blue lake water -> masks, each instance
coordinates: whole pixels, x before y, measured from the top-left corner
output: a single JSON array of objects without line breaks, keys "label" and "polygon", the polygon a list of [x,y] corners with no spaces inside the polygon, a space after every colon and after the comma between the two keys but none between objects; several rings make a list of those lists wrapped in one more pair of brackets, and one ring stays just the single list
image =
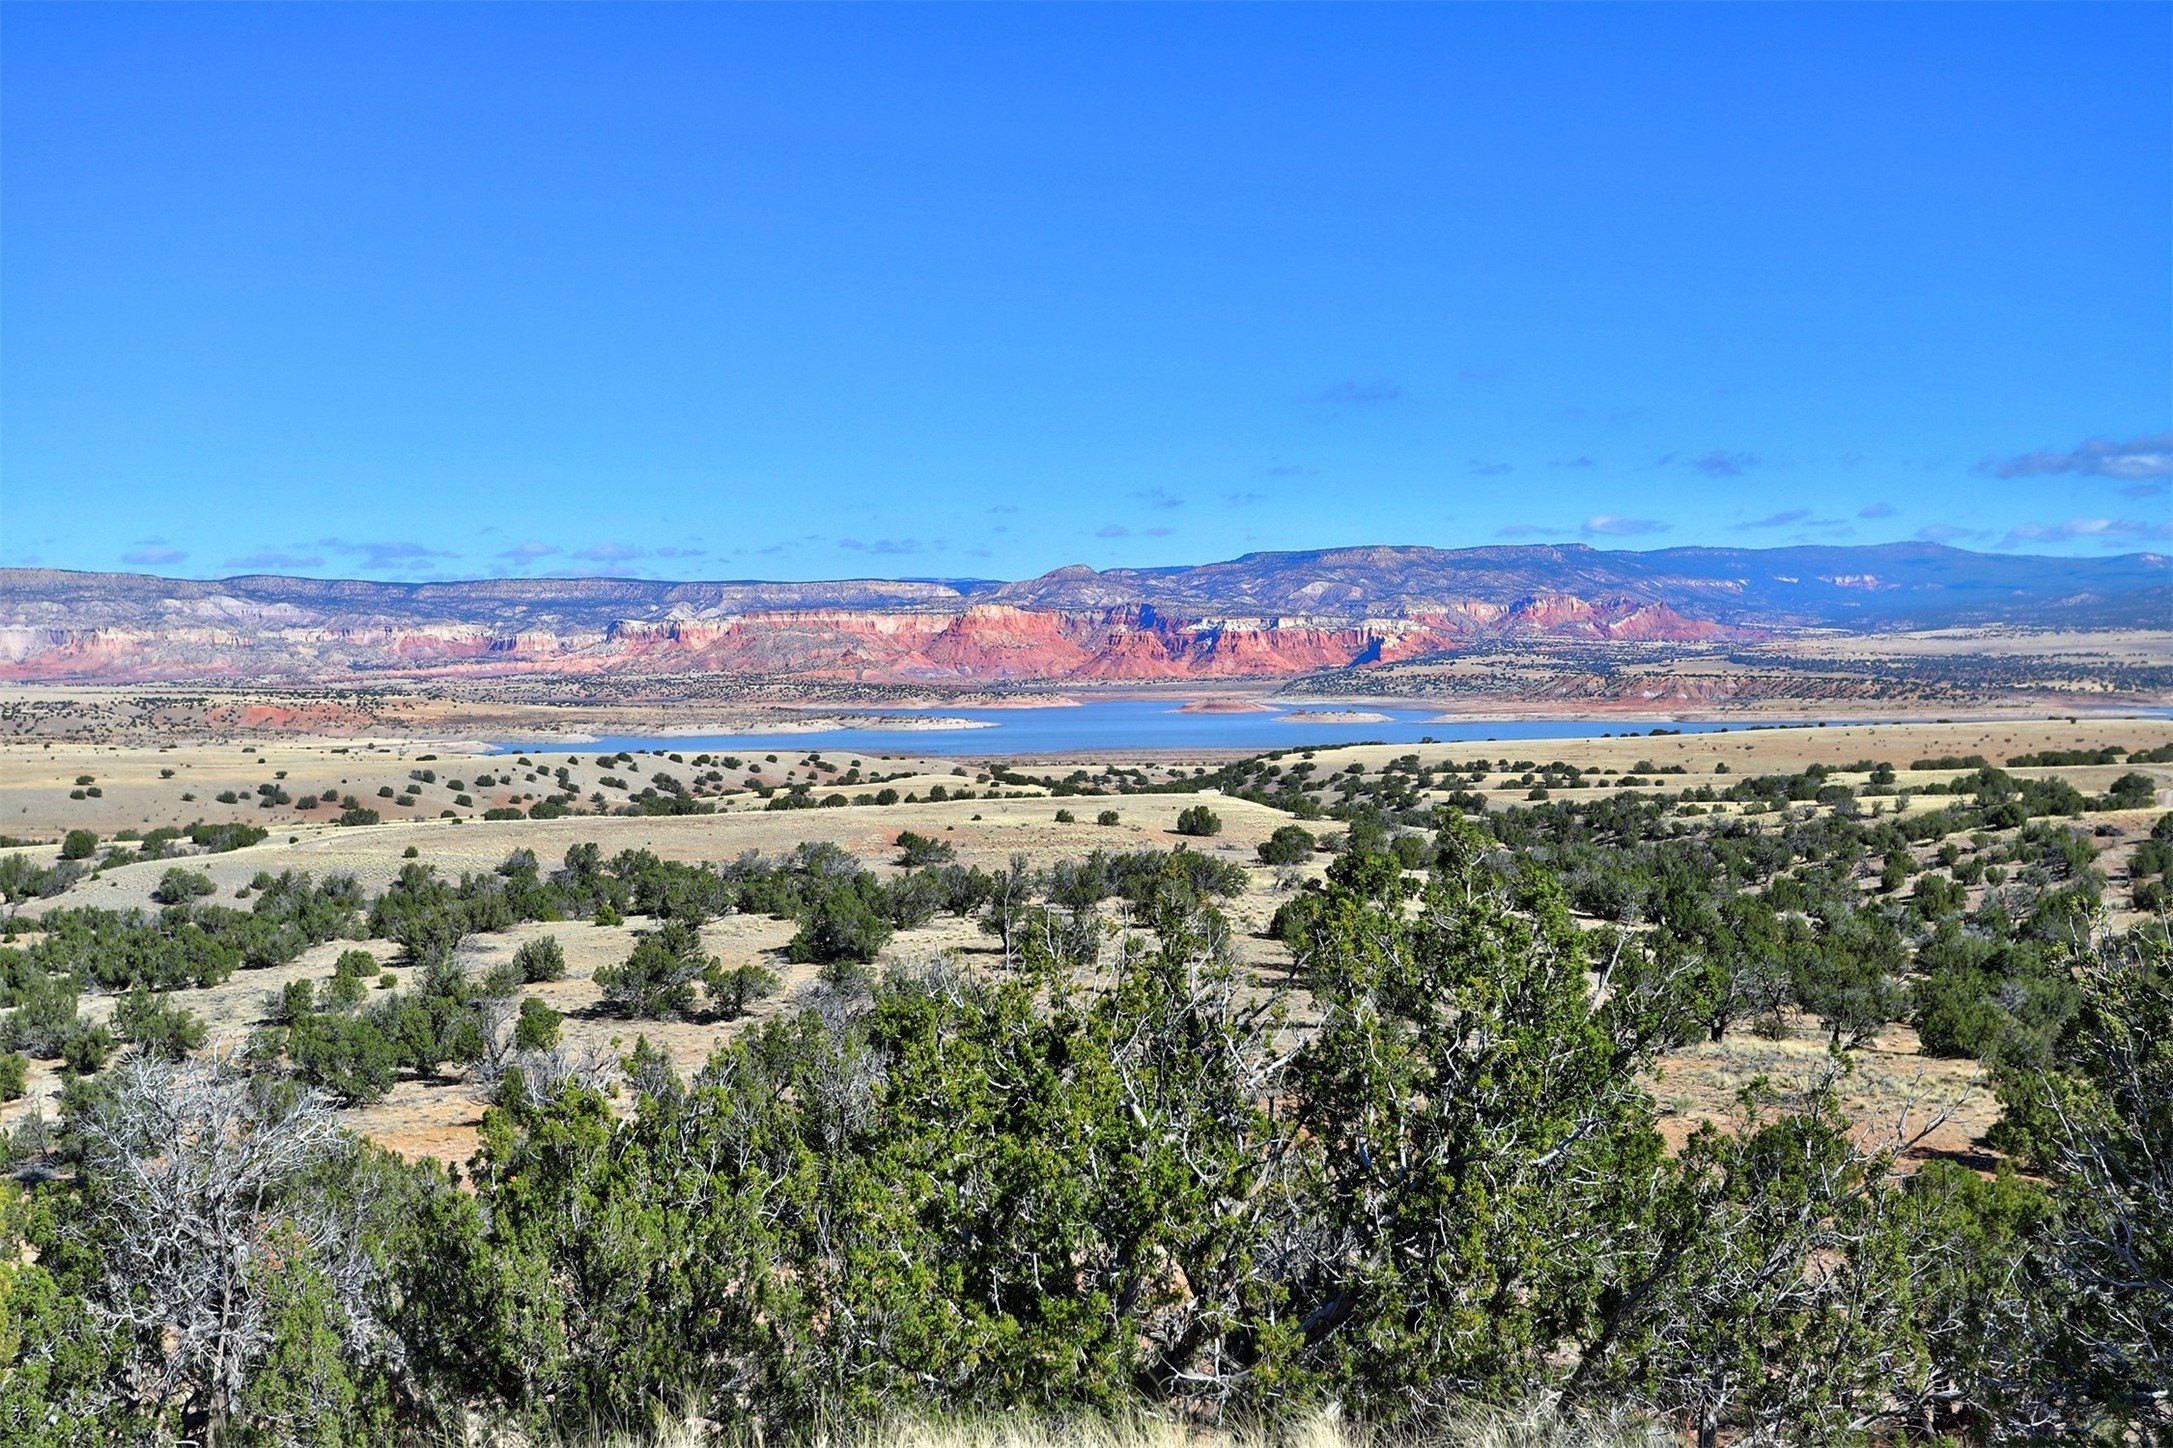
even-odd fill
[{"label": "blue lake water", "polygon": [[[1541,719],[1440,722],[1438,710],[1359,705],[1365,712],[1390,716],[1384,721],[1348,722],[1291,716],[1291,709],[1242,713],[1182,712],[1179,700],[1100,700],[1062,707],[909,710],[853,709],[853,714],[972,720],[976,727],[911,729],[849,728],[772,733],[606,738],[574,747],[560,740],[501,745],[501,750],[600,752],[635,751],[755,753],[847,752],[877,755],[992,757],[1085,753],[1113,759],[1185,749],[1262,751],[1365,741],[1394,743],[1560,739],[1644,734],[1654,725],[1612,721]],[[1670,722],[1660,727],[1683,733],[1721,732],[1744,725]]]}]

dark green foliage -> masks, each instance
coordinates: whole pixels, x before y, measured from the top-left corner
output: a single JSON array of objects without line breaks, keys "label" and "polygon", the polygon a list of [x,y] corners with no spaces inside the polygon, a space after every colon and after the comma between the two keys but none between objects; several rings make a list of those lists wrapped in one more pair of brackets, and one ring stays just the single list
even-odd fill
[{"label": "dark green foliage", "polygon": [[2005,762],[2010,768],[2080,766],[2099,766],[2117,764],[2128,751],[2115,746],[2097,750],[2075,749],[2062,749],[2048,750],[2009,757]]},{"label": "dark green foliage", "polygon": [[348,1103],[363,1104],[381,1099],[393,1086],[401,1059],[398,1045],[375,1020],[333,1013],[307,1013],[295,1018],[286,1035],[286,1052],[299,1077]]},{"label": "dark green foliage", "polygon": [[140,1050],[170,1062],[179,1060],[203,1046],[208,1035],[205,1023],[189,1009],[173,1005],[167,995],[137,988],[116,1001],[111,1022],[116,1033]]},{"label": "dark green foliage", "polygon": [[2155,799],[2156,783],[2152,776],[2132,771],[2117,777],[2108,788],[2105,803],[2109,809],[2136,809],[2149,807]]},{"label": "dark green foliage", "polygon": [[899,852],[894,863],[907,868],[917,868],[951,862],[956,854],[953,847],[947,842],[908,831],[900,831],[895,843]]},{"label": "dark green foliage", "polygon": [[[1789,810],[1686,821],[1669,801],[1583,790],[1566,766],[1531,767],[1561,798],[1468,822],[1419,803],[1416,760],[1337,780],[1343,831],[1326,877],[1283,901],[1272,926],[1312,994],[1292,1021],[1255,973],[1236,968],[1216,901],[1246,887],[1245,869],[1197,850],[1088,853],[1044,868],[964,869],[924,838],[909,873],[884,882],[835,845],[705,867],[576,845],[548,872],[526,850],[457,883],[414,866],[366,914],[416,969],[410,990],[364,998],[374,956],[347,950],[327,980],[295,982],[249,1050],[251,1113],[280,1108],[307,1083],[349,1103],[380,1099],[401,1076],[462,1073],[494,1098],[468,1193],[435,1168],[325,1166],[268,1200],[366,1203],[345,1238],[394,1276],[358,1319],[320,1245],[279,1251],[263,1341],[237,1375],[223,1442],[419,1442],[435,1405],[548,1431],[697,1403],[730,1434],[789,1435],[906,1412],[1175,1410],[1261,1420],[1335,1401],[1366,1420],[1420,1420],[1473,1397],[1643,1402],[1707,1441],[1877,1441],[1917,1435],[2150,1437],[2135,1416],[2164,1375],[2168,1122],[2166,947],[2145,937],[2106,943],[2090,836],[2032,810],[2064,798],[1974,774],[1943,809],[1853,818],[1824,770],[1745,782],[1745,801]],[[114,1026],[144,1048],[66,1086],[58,1145],[37,1122],[7,1146],[10,1162],[72,1148],[126,1075],[190,1027],[156,991],[362,930],[352,884],[261,875],[247,911],[192,898],[156,914],[59,910],[23,950],[0,948],[7,1041],[90,1069],[102,1045],[76,1011],[79,990],[120,991]],[[1663,1152],[1645,1083],[1653,1052],[1766,1020],[1794,1001],[1847,1047],[1906,1011],[1929,1050],[1984,1058],[2007,1106],[1997,1138],[2054,1187],[1934,1165],[1900,1176],[1839,1117],[1831,1081],[1786,1109],[1753,1086],[1739,1121]],[[612,1100],[560,1040],[561,1016],[518,987],[556,974],[539,937],[480,979],[461,968],[461,940],[528,920],[648,918],[631,958],[597,977],[626,1015],[744,1014],[777,985],[760,964],[726,970],[700,948],[701,921],[737,909],[796,921],[795,953],[825,965],[803,1008],[771,1012],[685,1081],[641,1041]],[[99,1332],[107,1248],[74,1228],[0,1254],[0,1429],[153,1438],[117,1390],[142,1346]],[[870,973],[884,939],[944,913],[981,917],[1005,947],[1001,968]],[[31,1199],[42,1213],[93,1213],[102,1179],[62,1156]],[[1255,764],[1217,773],[1267,795],[1299,772]],[[2166,868],[2150,841],[2127,866],[2146,884]],[[1287,858],[1311,858],[1311,834],[1285,826]],[[160,1432],[204,1437],[176,1405]],[[397,1340],[350,1333],[376,1311]]]},{"label": "dark green foliage", "polygon": [[2029,1257],[2028,1299],[2043,1315],[2010,1316],[2008,1326],[2026,1337],[2012,1357],[2024,1369],[2024,1382],[2009,1387],[2029,1415],[2086,1423],[2102,1418],[2100,1436],[2113,1437],[2108,1425],[2123,1422],[2148,1442],[2163,1420],[2163,1405],[2173,1391],[2173,1140],[2173,945],[2158,925],[2096,948],[2076,971],[2080,1000],[2043,1069],[2003,1070],[1997,1079],[2003,1115],[1993,1139],[2055,1179],[2058,1214],[2046,1239]]},{"label": "dark green foliage", "polygon": [[557,1045],[560,1039],[563,1014],[535,997],[523,998],[514,1026],[514,1044],[522,1051],[543,1051]]},{"label": "dark green foliage", "polygon": [[116,1044],[114,1033],[106,1026],[79,1021],[63,1034],[59,1044],[59,1053],[64,1068],[77,1075],[88,1075],[103,1069],[113,1054]]},{"label": "dark green foliage", "polygon": [[11,1101],[22,1098],[27,1089],[28,1058],[18,1051],[0,1052],[0,1101]]},{"label": "dark green foliage", "polygon": [[880,906],[881,888],[867,875],[832,881],[816,891],[804,911],[800,928],[785,948],[788,961],[826,963],[838,961],[870,962],[889,940],[895,927]]},{"label": "dark green foliage", "polygon": [[688,1014],[694,1005],[697,988],[713,963],[703,952],[697,928],[683,919],[667,920],[658,931],[642,936],[624,964],[597,969],[595,979],[607,1009],[633,1019],[673,1018]]},{"label": "dark green foliage", "polygon": [[199,823],[190,826],[186,834],[192,842],[209,853],[225,853],[259,843],[267,837],[268,831],[263,827],[239,823],[225,824],[207,824]]},{"label": "dark green foliage", "polygon": [[1604,1296],[1597,1351],[1578,1371],[1579,1380],[1673,1407],[1705,1448],[1751,1429],[1782,1441],[1836,1441],[1933,1386],[1933,1363],[1911,1300],[1912,1252],[1939,1251],[1937,1233],[1911,1231],[1897,1190],[1885,1183],[1886,1158],[1858,1147],[1856,1128],[1837,1107],[1830,1081],[1799,1111],[1775,1117],[1754,1092],[1733,1133],[1703,1126],[1658,1176],[1659,1189],[1619,1285]]},{"label": "dark green foliage", "polygon": [[1280,866],[1299,864],[1311,857],[1315,850],[1317,842],[1311,833],[1299,825],[1286,825],[1277,828],[1269,838],[1255,847],[1263,863]]},{"label": "dark green foliage", "polygon": [[176,867],[166,871],[152,893],[152,899],[163,905],[182,905],[190,900],[214,894],[216,887],[209,875]]},{"label": "dark green foliage", "polygon": [[861,1007],[780,1016],[680,1082],[642,1047],[628,1065],[641,1093],[626,1120],[583,1089],[489,1113],[474,1196],[426,1193],[411,1275],[449,1323],[505,1323],[492,1335],[417,1323],[406,1335],[428,1377],[545,1418],[629,1415],[667,1391],[729,1399],[779,1431],[824,1416],[989,1408],[1114,1409],[1138,1399],[1279,1412],[1332,1396],[1371,1418],[1401,1419],[1475,1394],[1519,1396],[1547,1383],[1646,1396],[1708,1435],[1826,1436],[1935,1403],[1940,1372],[1970,1371],[2003,1278],[2035,1221],[2022,1188],[1944,1179],[1905,1195],[1823,1099],[1792,1115],[1757,1114],[1733,1137],[1708,1130],[1678,1162],[1661,1152],[1623,1016],[1592,1009],[1584,945],[1543,874],[1498,870],[1468,834],[1439,841],[1445,868],[1409,912],[1406,875],[1383,855],[1346,856],[1302,925],[1321,985],[1322,1027],[1288,1058],[1275,1003],[1249,999],[1219,956],[1217,924],[1196,901],[1092,990],[1052,957],[1030,974],[985,981],[938,969],[885,979]]},{"label": "dark green foliage", "polygon": [[781,983],[776,973],[756,964],[745,964],[728,971],[719,972],[706,982],[705,989],[712,1006],[725,1020],[743,1017],[754,1004],[775,994]]},{"label": "dark green foliage", "polygon": [[87,860],[97,850],[98,838],[94,832],[81,828],[69,830],[65,836],[59,853],[62,860]]},{"label": "dark green foliage", "polygon": [[1866,1042],[1907,1010],[1907,991],[1898,979],[1906,961],[1906,947],[1886,917],[1858,912],[1829,911],[1815,949],[1794,960],[1793,992],[1797,1003],[1820,1018],[1836,1047],[1854,1048]]},{"label": "dark green foliage", "polygon": [[316,995],[314,983],[306,978],[287,982],[276,997],[267,1002],[267,1017],[273,1024],[290,1024],[316,1011]]},{"label": "dark green foliage", "polygon": [[[432,968],[413,990],[374,1001],[358,1022],[376,1031],[390,1045],[396,1065],[425,1077],[439,1076],[447,1066],[462,1067],[483,1057],[486,1045],[474,1009],[478,994],[457,967],[442,965]],[[360,1034],[350,1033],[352,1043],[373,1063],[377,1057],[375,1047]],[[334,1015],[319,1015],[315,1021],[344,1019]]]},{"label": "dark green foliage", "polygon": [[76,863],[67,863],[51,868],[36,866],[28,855],[17,853],[0,855],[0,900],[10,904],[60,893],[84,867]]},{"label": "dark green foliage", "polygon": [[76,1285],[82,1269],[39,1259],[55,1247],[56,1227],[49,1205],[22,1194],[11,1184],[0,1184],[0,1440],[33,1448],[62,1448],[147,1439],[146,1425],[132,1406],[116,1399],[111,1383],[122,1361],[122,1341],[92,1313]]},{"label": "dark green foliage", "polygon": [[522,943],[516,950],[513,963],[520,969],[522,980],[535,983],[559,980],[565,975],[566,967],[563,949],[555,936],[545,936]]},{"label": "dark green foliage", "polygon": [[42,1059],[58,1058],[64,1040],[78,1025],[78,992],[68,977],[51,975],[37,968],[33,962],[18,967],[10,994],[13,1009],[0,1023],[0,1047]]},{"label": "dark green foliage", "polygon": [[2052,1041],[2072,1014],[2077,999],[2065,953],[2031,940],[2001,940],[1964,931],[1958,921],[1945,921],[1918,952],[1919,979],[1912,985],[1913,1020],[1928,1055],[1973,1057],[2017,1067],[2042,1066],[2049,1061]]},{"label": "dark green foliage", "polygon": [[368,988],[362,976],[337,972],[326,982],[317,1007],[326,1012],[346,1012],[360,1006],[368,997]]},{"label": "dark green foliage", "polygon": [[531,857],[509,872],[504,868],[488,874],[464,874],[457,883],[441,879],[432,867],[417,863],[405,864],[390,888],[370,906],[369,934],[397,941],[406,960],[426,964],[448,958],[469,933],[502,931],[521,921],[561,918],[568,903],[564,889],[540,880]]},{"label": "dark green foliage", "polygon": [[1212,836],[1220,833],[1222,826],[1221,818],[1203,804],[1188,806],[1179,812],[1174,827],[1176,833],[1189,836],[1202,837]]}]

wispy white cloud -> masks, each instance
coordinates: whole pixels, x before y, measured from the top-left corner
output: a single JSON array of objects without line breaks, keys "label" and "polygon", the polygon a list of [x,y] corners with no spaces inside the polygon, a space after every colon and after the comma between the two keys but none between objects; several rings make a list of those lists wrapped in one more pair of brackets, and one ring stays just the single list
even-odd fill
[{"label": "wispy white cloud", "polygon": [[1736,531],[1743,531],[1784,528],[1805,523],[1813,518],[1811,510],[1806,508],[1798,508],[1773,513],[1763,518],[1730,525]]},{"label": "wispy white cloud", "polygon": [[1716,450],[1707,452],[1689,461],[1689,466],[1709,475],[1719,477],[1736,477],[1757,466],[1760,460],[1754,455],[1746,452],[1733,452]]},{"label": "wispy white cloud", "polygon": [[396,564],[411,564],[430,559],[457,557],[452,551],[434,548],[412,541],[352,541],[335,537],[319,539],[315,546],[360,557],[367,568],[384,569]]},{"label": "wispy white cloud", "polygon": [[925,542],[915,538],[894,539],[884,538],[865,540],[854,538],[841,538],[836,541],[839,547],[855,551],[862,551],[878,555],[907,556],[928,552],[943,551],[948,545],[948,540],[940,538]]},{"label": "wispy white cloud", "polygon": [[320,568],[324,560],[320,555],[300,554],[274,550],[268,550],[224,559],[221,566],[254,570],[261,569]]},{"label": "wispy white cloud", "polygon": [[1649,535],[1670,531],[1672,525],[1663,521],[1603,513],[1587,518],[1579,531],[1589,536],[1605,536],[1612,537]]},{"label": "wispy white cloud", "polygon": [[2127,481],[2173,478],[2173,433],[2162,433],[2120,442],[2095,437],[2072,449],[2039,451],[1981,464],[1982,469],[2002,478],[2075,474]]},{"label": "wispy white cloud", "polygon": [[188,557],[187,551],[160,544],[153,544],[132,549],[121,554],[121,562],[137,566],[163,566],[181,562]]},{"label": "wispy white cloud", "polygon": [[2070,519],[2056,524],[2023,524],[2010,529],[1997,546],[2004,548],[2013,548],[2032,543],[2052,543],[2091,541],[2107,547],[2119,547],[2134,543],[2173,540],[2173,520],[2147,521],[2123,518],[2086,517]]}]

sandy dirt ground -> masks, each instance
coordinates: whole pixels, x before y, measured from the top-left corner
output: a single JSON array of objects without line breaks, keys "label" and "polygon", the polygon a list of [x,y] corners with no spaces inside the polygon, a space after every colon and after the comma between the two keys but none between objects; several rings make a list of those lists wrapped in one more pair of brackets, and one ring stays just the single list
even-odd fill
[{"label": "sandy dirt ground", "polygon": [[[641,789],[660,771],[688,783],[711,768],[724,776],[705,797],[735,810],[762,807],[745,786],[779,787],[812,781],[817,795],[865,792],[884,785],[923,796],[933,787],[989,789],[993,759],[916,757],[908,731],[882,751],[748,756],[732,769],[691,764],[700,752],[668,747],[609,764],[579,746],[509,756],[488,753],[481,744],[435,738],[346,740],[291,736],[255,741],[213,736],[147,747],[70,739],[0,739],[0,835],[39,840],[80,825],[107,837],[119,830],[237,820],[304,835],[339,809],[262,808],[259,786],[271,785],[297,800],[329,791],[378,810],[385,820],[471,816],[571,789],[585,804],[600,792],[607,808],[624,803],[628,789]],[[1309,752],[1323,763],[1377,765],[1413,752],[1426,761],[1487,757],[1627,768],[1643,759],[1708,776],[1722,762],[1737,774],[1882,759],[1903,767],[1916,758],[1981,754],[1996,764],[2022,753],[2119,745],[2141,749],[2173,741],[2173,719],[2120,714],[1758,727],[1717,735],[1650,735],[1651,726],[1625,726],[1617,738],[1323,747]],[[1156,779],[1220,762],[1247,751],[1133,751],[1123,762],[1153,764]],[[1060,777],[1083,763],[1069,755],[1001,759],[1007,769]],[[2124,770],[2112,765],[2102,779],[2088,772],[2074,775],[2080,787],[2099,788]],[[1468,722],[1477,716],[1444,713],[1443,722]],[[838,782],[856,768],[863,783]]]}]

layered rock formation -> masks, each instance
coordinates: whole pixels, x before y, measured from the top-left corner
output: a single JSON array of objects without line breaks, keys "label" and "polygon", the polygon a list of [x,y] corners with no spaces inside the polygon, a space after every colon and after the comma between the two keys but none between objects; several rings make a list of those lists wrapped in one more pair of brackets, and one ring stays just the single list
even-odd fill
[{"label": "layered rock formation", "polygon": [[2163,622],[2173,615],[2166,560],[2154,554],[2102,560],[1996,558],[1929,546],[1871,549],[1696,550],[1604,554],[1587,548],[1367,549],[1260,555],[1188,569],[1096,571],[1076,566],[1023,582],[658,583],[599,579],[413,584],[261,577],[208,581],[35,570],[0,570],[0,680],[300,682],[521,674],[608,675],[707,672],[887,683],[1276,677],[1410,660],[1514,640],[1696,642],[1759,637],[1774,627],[1900,627],[1969,621]]}]

